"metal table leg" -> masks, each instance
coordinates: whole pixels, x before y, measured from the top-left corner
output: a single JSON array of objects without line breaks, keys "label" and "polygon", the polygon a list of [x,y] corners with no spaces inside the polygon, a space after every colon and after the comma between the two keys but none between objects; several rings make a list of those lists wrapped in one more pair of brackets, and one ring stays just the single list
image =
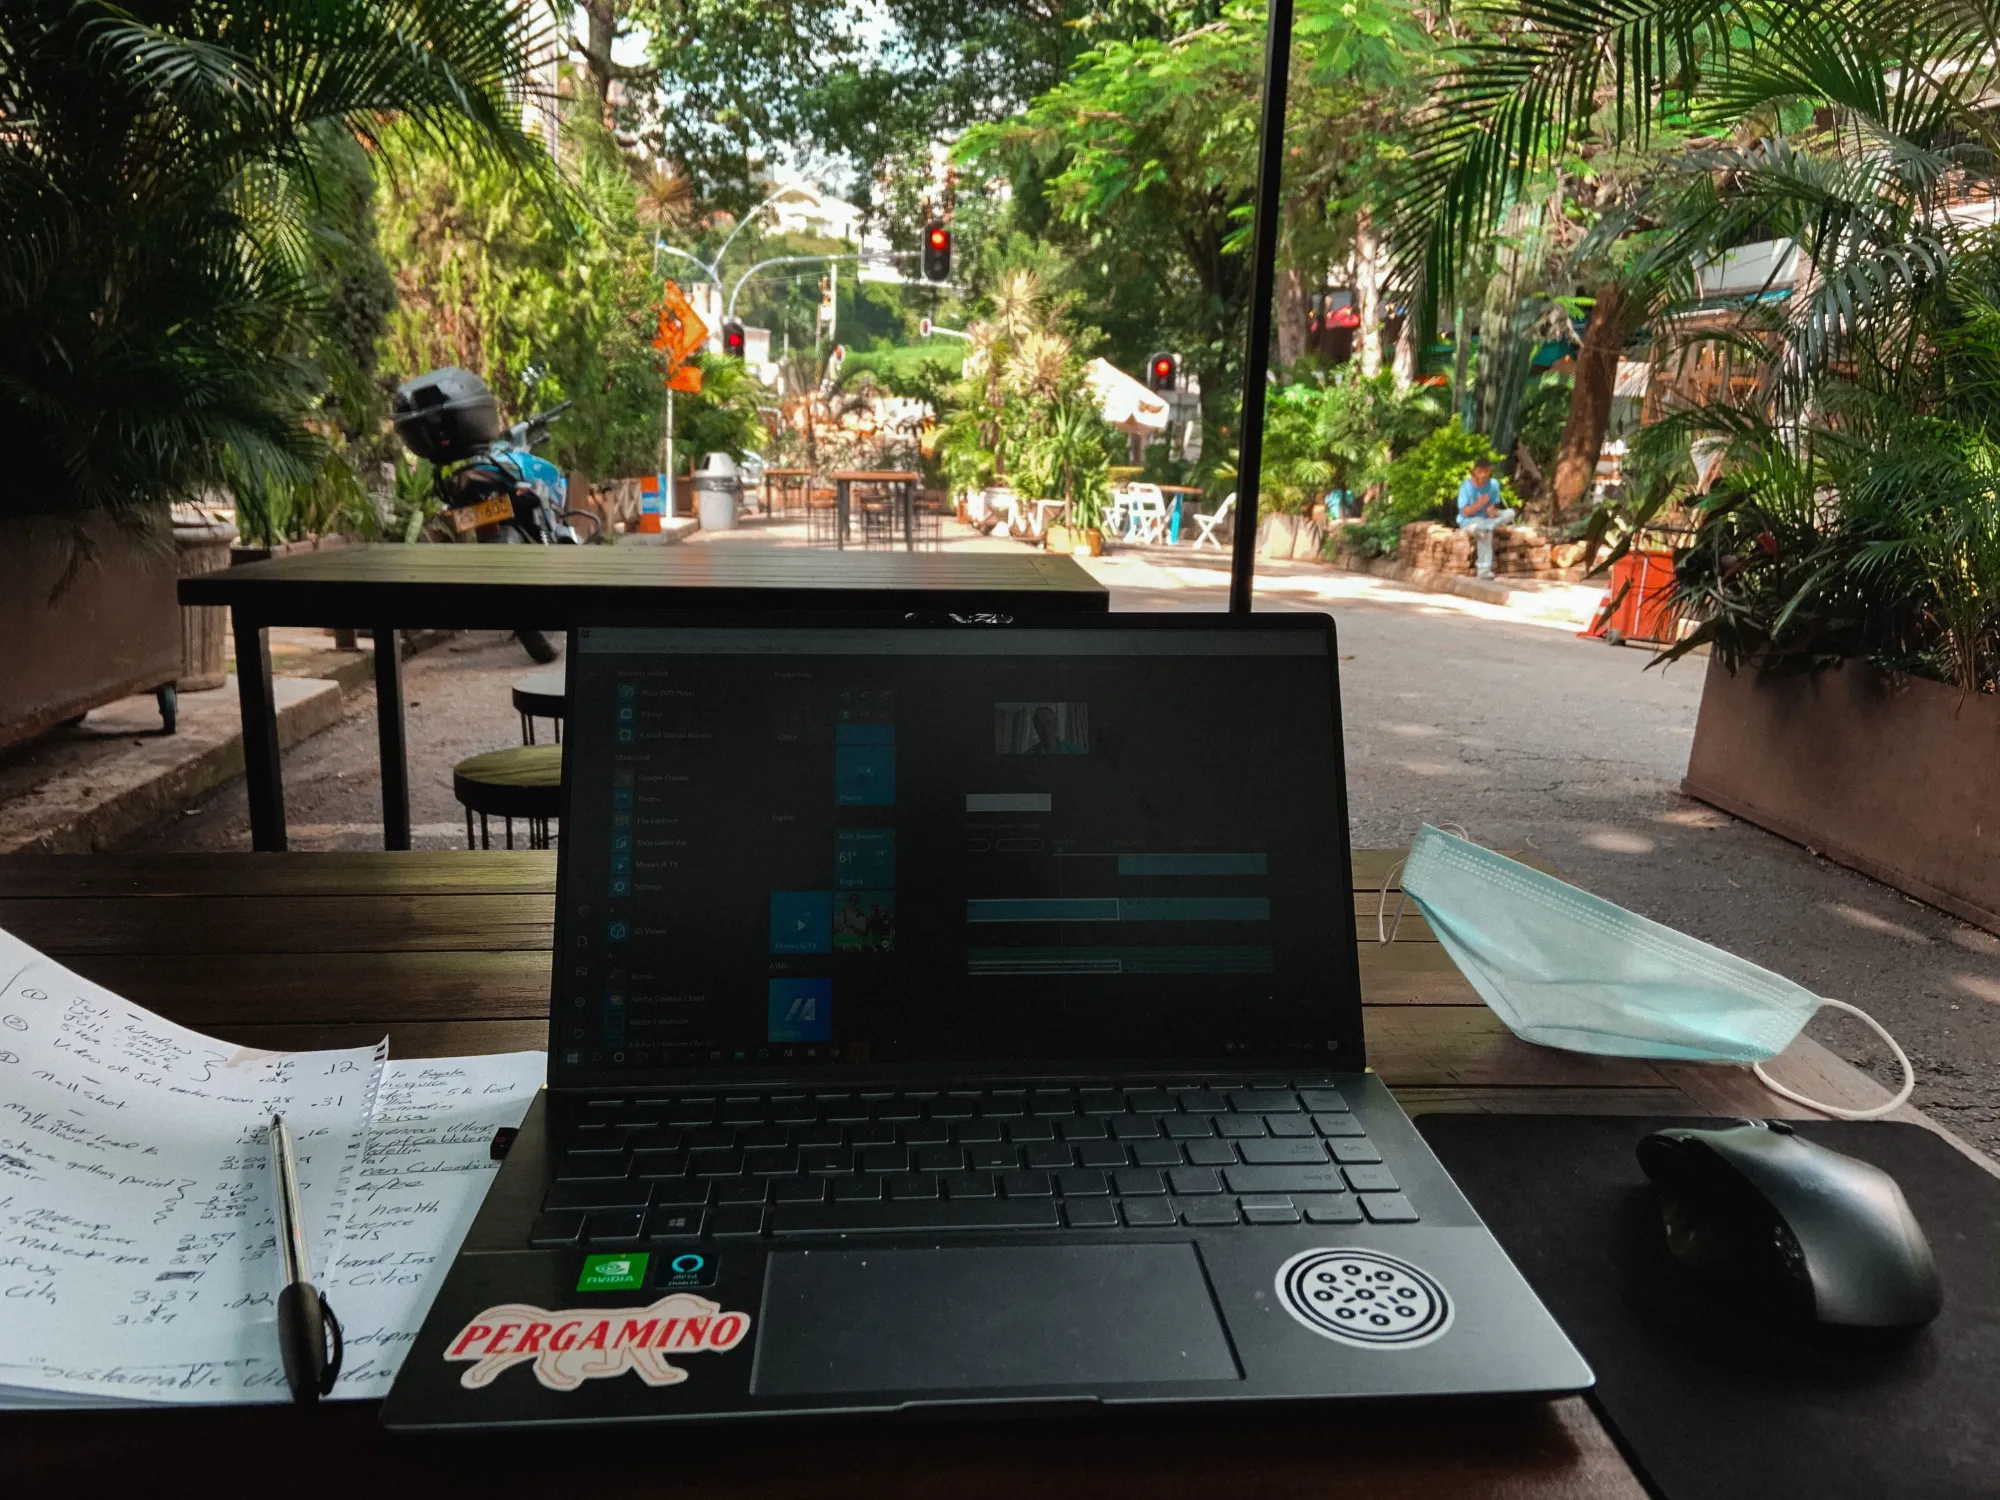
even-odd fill
[{"label": "metal table leg", "polygon": [[411,847],[410,813],[399,631],[379,625],[374,632],[374,670],[376,690],[384,849],[407,850]]},{"label": "metal table leg", "polygon": [[232,610],[244,751],[245,775],[253,849],[260,852],[283,852],[287,847],[276,711],[270,660],[263,628],[239,607]]},{"label": "metal table leg", "polygon": [[836,546],[843,549],[848,529],[850,509],[850,481],[838,480],[836,484]]},{"label": "metal table leg", "polygon": [[905,481],[900,486],[902,493],[902,502],[901,506],[906,552],[914,551],[914,513],[916,490],[915,485]]}]

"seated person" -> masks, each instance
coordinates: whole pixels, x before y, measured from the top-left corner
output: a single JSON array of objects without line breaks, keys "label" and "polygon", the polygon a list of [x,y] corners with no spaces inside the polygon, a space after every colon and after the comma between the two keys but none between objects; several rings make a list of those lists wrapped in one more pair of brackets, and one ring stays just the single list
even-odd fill
[{"label": "seated person", "polygon": [[1491,459],[1479,458],[1472,464],[1469,476],[1461,482],[1457,500],[1458,527],[1472,534],[1476,550],[1476,574],[1482,578],[1493,578],[1493,533],[1496,526],[1513,523],[1518,512],[1503,505],[1500,483],[1494,475]]}]

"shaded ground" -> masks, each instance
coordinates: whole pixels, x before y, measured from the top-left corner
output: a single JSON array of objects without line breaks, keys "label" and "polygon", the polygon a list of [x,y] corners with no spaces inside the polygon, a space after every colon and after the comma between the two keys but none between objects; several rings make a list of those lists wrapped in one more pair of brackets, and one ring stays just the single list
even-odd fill
[{"label": "shaded ground", "polygon": [[[1538,848],[1584,887],[1870,1011],[1897,1035],[1920,1072],[1916,1102],[1990,1151],[2000,1152],[2000,940],[1679,795],[1705,662],[1643,672],[1645,654],[1577,640],[1568,629],[1521,623],[1499,607],[1403,590],[1378,580],[1300,567],[1280,570],[1260,587],[1259,607],[1330,608],[1339,623],[1352,823],[1357,846],[1405,845],[1423,821],[1456,823],[1490,846]],[[507,686],[534,668],[510,636],[466,635],[405,665],[415,842],[422,848],[464,847],[463,819],[450,791],[450,765],[467,754],[519,741]],[[379,797],[373,717],[364,694],[359,713],[286,755],[284,775],[293,845],[299,848],[379,847]],[[1121,608],[1221,609],[1227,600],[1219,553],[1200,566],[1121,557],[1093,565]],[[240,780],[133,849],[247,849],[247,823]],[[1894,1071],[1858,1023],[1816,1019],[1812,1032],[1888,1082]],[[753,531],[705,539],[707,545],[772,545],[772,536]]]}]

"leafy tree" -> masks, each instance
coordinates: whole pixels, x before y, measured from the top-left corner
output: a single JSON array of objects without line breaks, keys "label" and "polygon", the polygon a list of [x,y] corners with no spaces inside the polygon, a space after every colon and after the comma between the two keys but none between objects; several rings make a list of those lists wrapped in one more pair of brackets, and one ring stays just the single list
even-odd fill
[{"label": "leafy tree", "polygon": [[757,177],[773,159],[807,157],[845,171],[862,206],[875,208],[910,237],[929,208],[917,200],[931,179],[929,147],[977,123],[1005,116],[1057,84],[1078,54],[1098,39],[1119,36],[1169,37],[1215,18],[1217,0],[885,0],[863,8],[837,0],[799,0],[777,7],[740,0],[593,0],[648,30],[650,65],[660,83],[660,115],[652,143],[690,171],[705,195],[734,208],[750,204]]},{"label": "leafy tree", "polygon": [[485,378],[506,410],[518,417],[569,399],[576,404],[553,426],[548,454],[559,464],[599,475],[642,472],[656,466],[663,392],[658,355],[650,346],[657,327],[657,285],[651,278],[648,242],[637,221],[638,185],[611,140],[584,110],[568,121],[575,156],[569,200],[561,203],[502,165],[471,163],[394,135],[403,165],[382,182],[381,239],[398,288],[398,307],[389,319],[382,359],[395,380],[444,365],[459,364]]},{"label": "leafy tree", "polygon": [[540,34],[527,6],[501,0],[152,0],[132,10],[94,0],[10,0],[0,17],[0,265],[0,438],[12,468],[6,510],[141,516],[233,477],[305,480],[324,462],[328,442],[307,424],[329,382],[319,357],[335,333],[311,226],[339,135],[374,139],[387,112],[407,121],[398,141],[420,139],[534,180],[537,152],[515,123]]},{"label": "leafy tree", "polygon": [[[1010,190],[1015,224],[1052,240],[1073,260],[1092,317],[1107,333],[1115,359],[1134,366],[1162,343],[1174,346],[1201,382],[1205,420],[1219,430],[1233,420],[1234,384],[1250,282],[1245,227],[1252,192],[1264,47],[1262,6],[1226,5],[1216,19],[1176,36],[1114,36],[1081,55],[1058,85],[1039,95],[1018,117],[967,132],[956,159]],[[1357,187],[1387,112],[1380,107],[1408,75],[1408,53],[1424,41],[1402,0],[1303,0],[1296,11],[1294,80],[1298,101],[1287,123],[1291,162],[1289,234],[1299,261],[1318,268],[1352,237]]]}]

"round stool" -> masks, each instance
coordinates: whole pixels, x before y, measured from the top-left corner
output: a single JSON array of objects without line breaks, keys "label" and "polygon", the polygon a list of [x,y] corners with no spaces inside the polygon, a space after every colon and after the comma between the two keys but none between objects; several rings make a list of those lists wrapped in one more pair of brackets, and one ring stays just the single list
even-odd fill
[{"label": "round stool", "polygon": [[562,747],[553,745],[509,748],[481,753],[461,761],[453,768],[453,795],[466,809],[468,848],[474,848],[473,813],[479,814],[479,848],[490,848],[487,818],[501,815],[506,821],[506,848],[513,849],[512,821],[519,817],[529,822],[529,848],[549,848],[549,824],[558,817],[562,763]]},{"label": "round stool", "polygon": [[512,703],[521,720],[523,744],[531,746],[536,743],[534,718],[546,718],[552,720],[555,743],[560,744],[566,689],[566,670],[559,665],[546,671],[535,673],[517,680],[512,687]]}]

